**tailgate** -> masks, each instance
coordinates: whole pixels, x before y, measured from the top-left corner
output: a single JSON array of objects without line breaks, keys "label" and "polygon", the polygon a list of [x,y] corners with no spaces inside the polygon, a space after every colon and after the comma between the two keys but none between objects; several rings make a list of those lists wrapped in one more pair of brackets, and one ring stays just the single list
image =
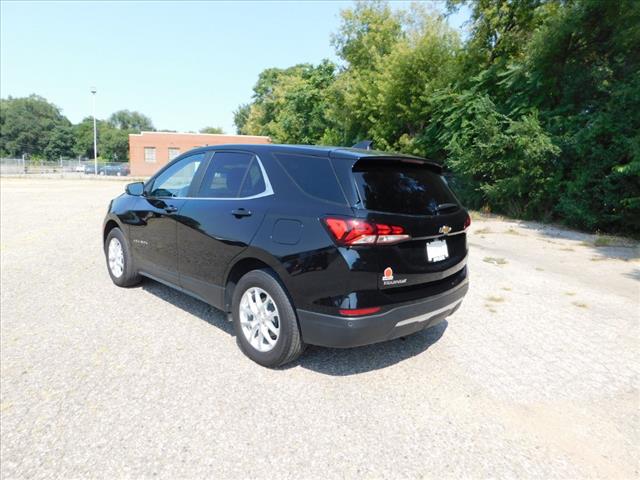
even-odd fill
[{"label": "tailgate", "polygon": [[385,245],[378,244],[372,247],[376,250],[380,275],[378,279],[379,289],[385,289],[417,285],[441,280],[459,271],[466,264],[467,250],[466,231],[468,216],[435,165],[400,158],[379,160],[381,159],[360,159],[352,164],[350,174],[357,198],[355,208],[359,217],[378,224],[401,226],[411,238],[400,243]]}]

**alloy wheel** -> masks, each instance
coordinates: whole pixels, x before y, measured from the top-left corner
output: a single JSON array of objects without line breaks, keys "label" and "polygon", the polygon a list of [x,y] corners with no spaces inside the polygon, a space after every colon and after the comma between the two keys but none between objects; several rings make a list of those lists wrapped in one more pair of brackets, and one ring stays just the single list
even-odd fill
[{"label": "alloy wheel", "polygon": [[109,266],[110,270],[114,277],[118,278],[121,277],[124,271],[124,254],[122,246],[118,238],[115,237],[110,240],[108,248],[108,258]]},{"label": "alloy wheel", "polygon": [[240,321],[243,334],[252,347],[261,352],[267,352],[273,349],[278,341],[280,329],[280,319],[277,307],[271,296],[263,289],[256,287],[251,287],[245,291],[240,301],[239,310]]}]

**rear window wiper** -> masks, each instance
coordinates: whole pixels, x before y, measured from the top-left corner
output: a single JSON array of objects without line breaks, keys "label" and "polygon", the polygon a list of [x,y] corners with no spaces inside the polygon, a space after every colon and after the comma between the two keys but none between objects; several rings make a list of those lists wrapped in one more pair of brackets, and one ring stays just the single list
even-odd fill
[{"label": "rear window wiper", "polygon": [[460,208],[457,204],[453,203],[442,203],[437,206],[437,212],[439,213],[443,211]]}]

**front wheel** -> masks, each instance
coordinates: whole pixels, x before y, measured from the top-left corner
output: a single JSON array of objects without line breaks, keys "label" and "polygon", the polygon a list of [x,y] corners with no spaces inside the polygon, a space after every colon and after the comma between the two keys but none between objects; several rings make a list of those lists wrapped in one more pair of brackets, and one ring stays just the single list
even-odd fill
[{"label": "front wheel", "polygon": [[134,269],[132,256],[123,233],[118,227],[111,229],[107,236],[104,246],[108,270],[110,276],[114,284],[123,287],[127,287],[135,285],[139,283],[141,278]]},{"label": "front wheel", "polygon": [[255,270],[248,273],[241,278],[234,290],[232,305],[233,321],[238,343],[243,353],[256,362],[264,366],[273,368],[286,364],[298,358],[303,351],[305,346],[302,341],[295,312],[287,294],[272,272],[268,270]]}]

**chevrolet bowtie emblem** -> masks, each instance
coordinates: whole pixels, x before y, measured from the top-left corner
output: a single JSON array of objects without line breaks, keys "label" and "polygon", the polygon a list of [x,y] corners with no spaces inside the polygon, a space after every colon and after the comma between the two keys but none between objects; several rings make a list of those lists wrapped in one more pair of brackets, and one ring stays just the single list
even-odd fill
[{"label": "chevrolet bowtie emblem", "polygon": [[445,226],[440,227],[439,232],[440,233],[444,234],[448,234],[451,230],[451,227],[447,225],[443,225]]}]

